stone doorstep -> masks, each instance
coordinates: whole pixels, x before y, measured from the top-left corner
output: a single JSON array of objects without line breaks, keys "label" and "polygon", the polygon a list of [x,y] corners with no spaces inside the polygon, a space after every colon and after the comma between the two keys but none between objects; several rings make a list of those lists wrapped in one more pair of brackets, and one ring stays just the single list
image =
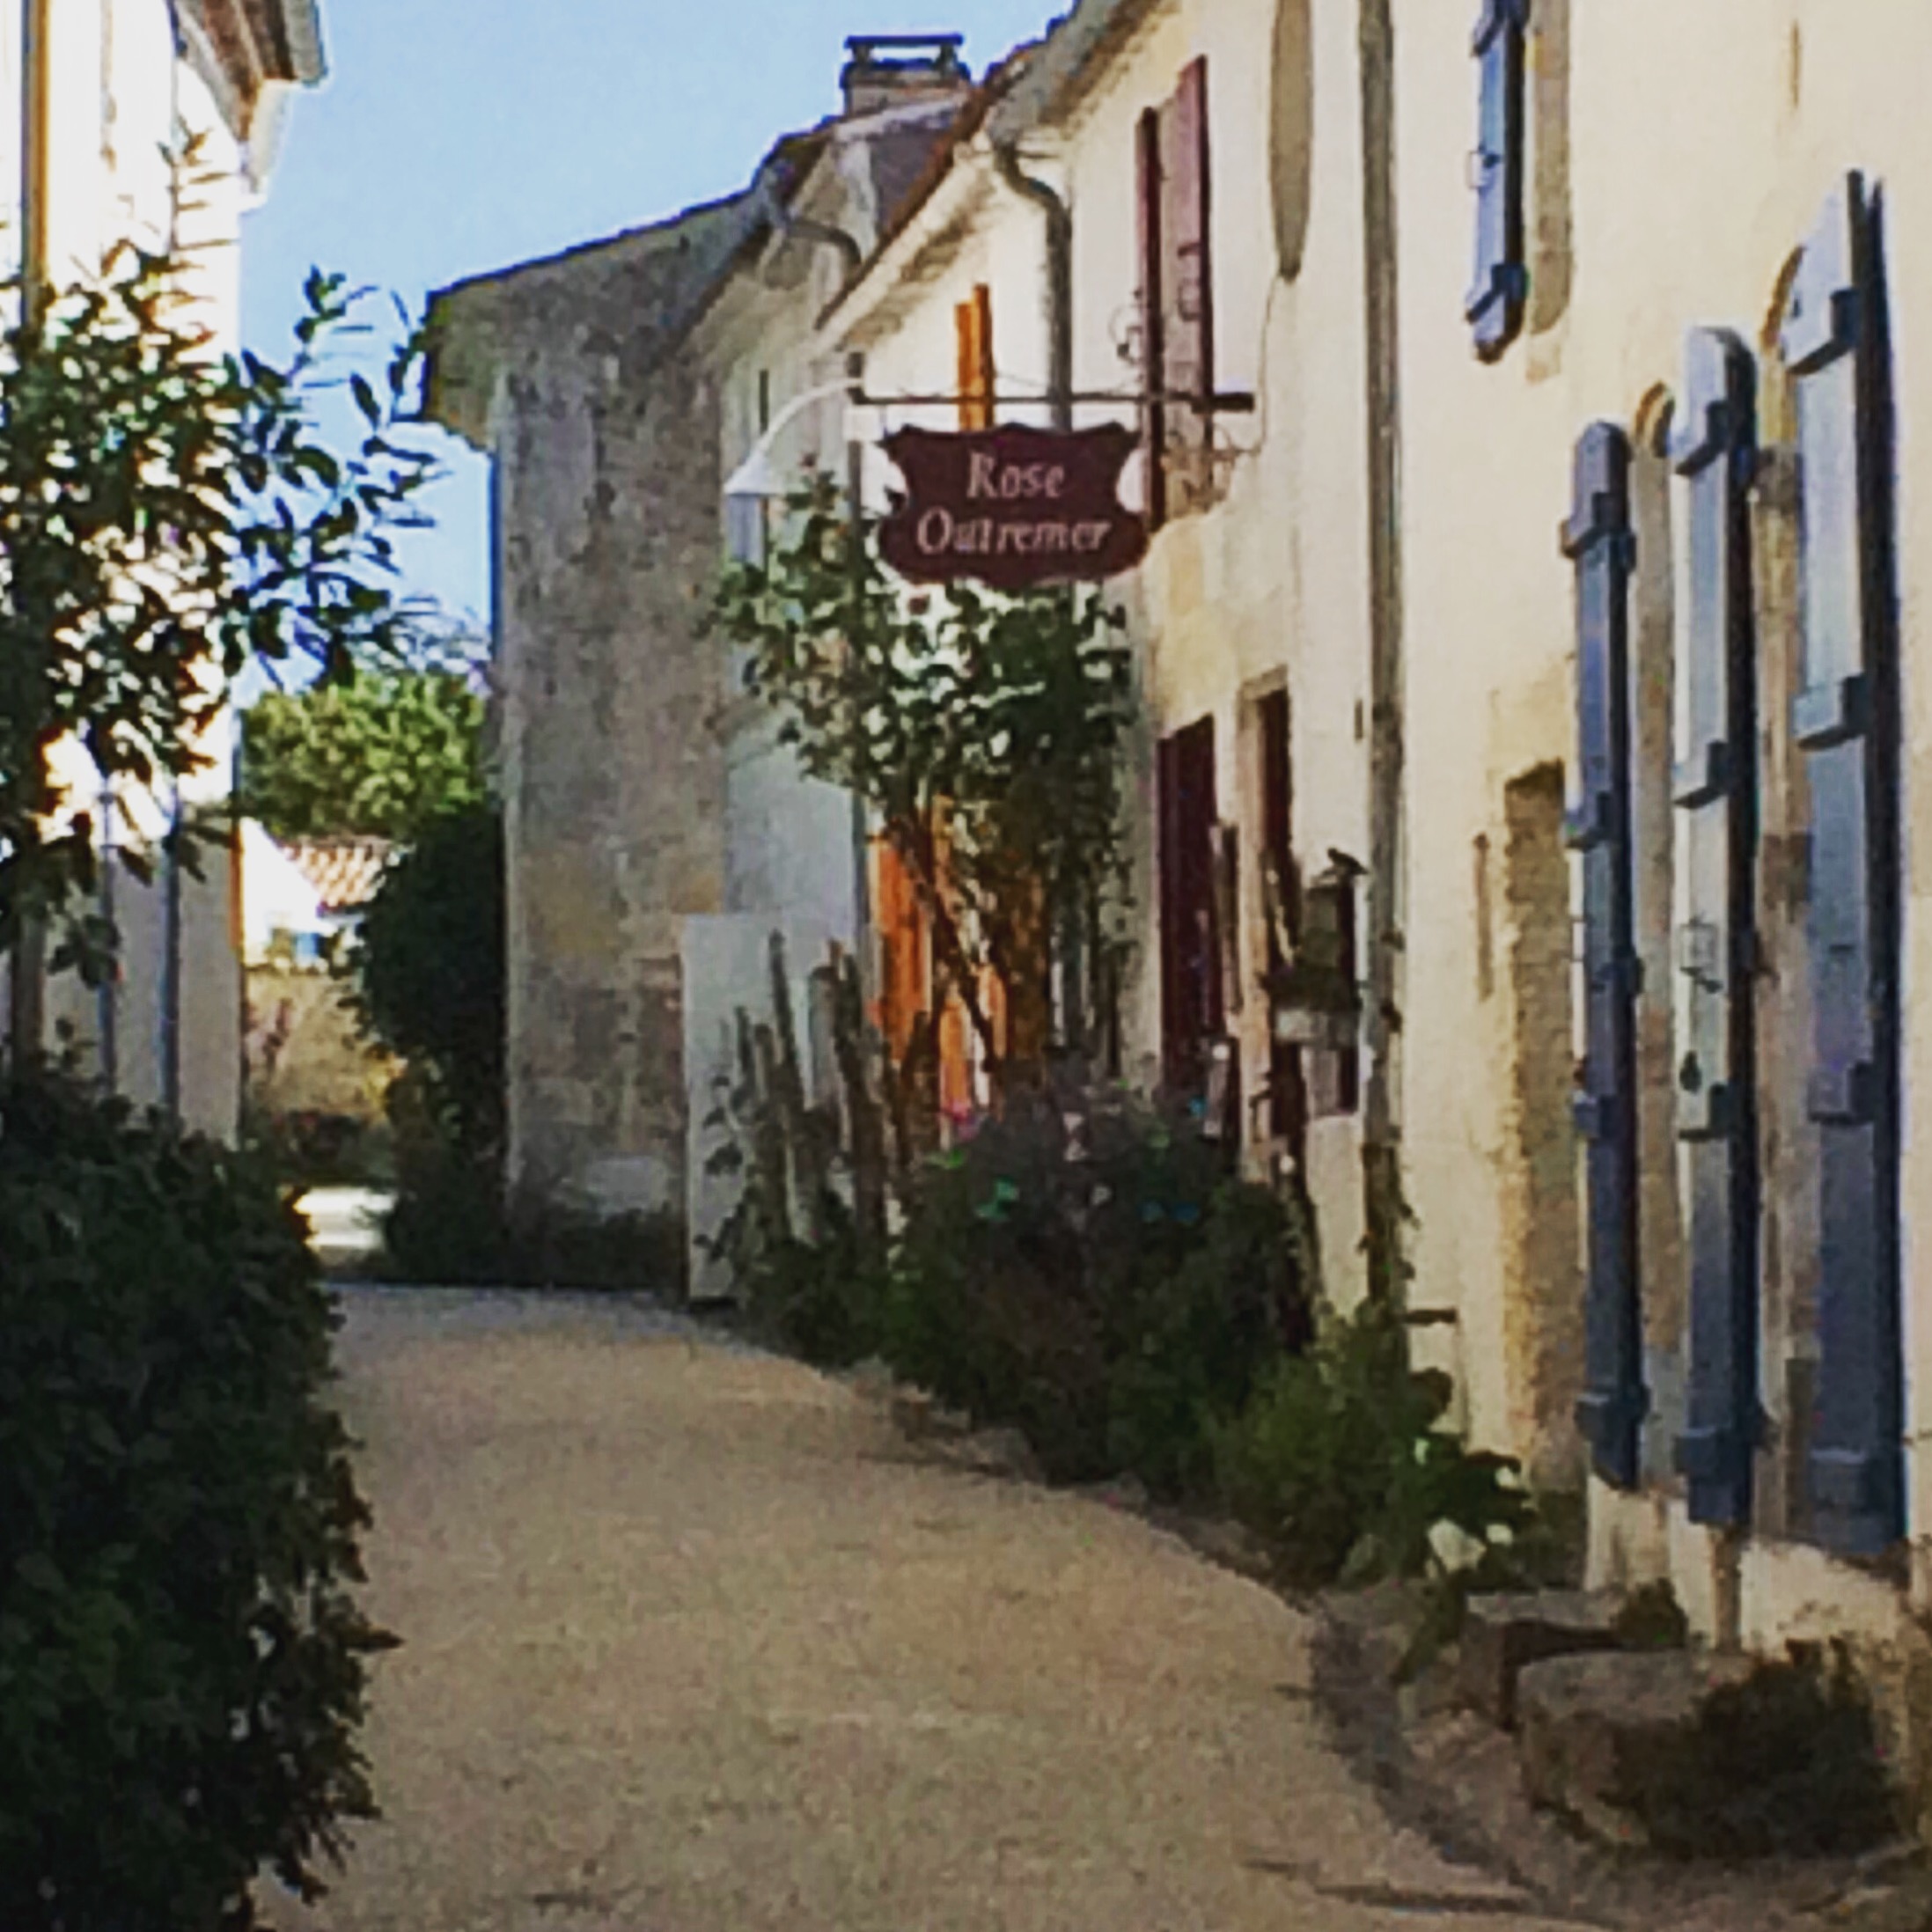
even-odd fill
[{"label": "stone doorstep", "polygon": [[[1397,1720],[1398,1697],[1381,1670],[1399,1650],[1407,1617],[1400,1592],[1379,1586],[1369,1597],[1325,1598],[1316,1651],[1318,1702],[1348,1762],[1377,1789],[1397,1822],[1422,1834],[1452,1859],[1506,1879],[1539,1900],[1552,1921],[1617,1932],[1928,1932],[1932,1926],[1932,1865],[1910,1847],[1861,1857],[1702,1866],[1646,1855],[1626,1815],[1588,1805],[1565,1818],[1533,1803],[1522,1771],[1522,1742],[1467,1708],[1443,1708],[1414,1723]],[[1912,1873],[1902,1880],[1890,1869],[1904,1859]]]},{"label": "stone doorstep", "polygon": [[1634,1767],[1657,1760],[1692,1731],[1711,1691],[1744,1683],[1754,1666],[1749,1657],[1686,1651],[1605,1651],[1545,1659],[1522,1669],[1517,1686],[1520,1765],[1525,1790],[1534,1803],[1567,1812],[1603,1840],[1641,1847],[1643,1835],[1627,1809]]},{"label": "stone doorstep", "polygon": [[1533,1664],[1561,1657],[1620,1649],[1615,1624],[1619,1599],[1608,1592],[1545,1591],[1478,1595],[1469,1600],[1460,1638],[1457,1686],[1460,1700],[1505,1730],[1516,1727],[1517,1681],[1521,1672]]}]

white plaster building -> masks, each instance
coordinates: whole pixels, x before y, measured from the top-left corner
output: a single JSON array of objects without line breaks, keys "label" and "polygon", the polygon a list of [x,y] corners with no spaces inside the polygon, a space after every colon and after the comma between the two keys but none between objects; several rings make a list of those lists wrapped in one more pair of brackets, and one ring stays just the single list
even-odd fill
[{"label": "white plaster building", "polygon": [[[1914,1098],[1932,1073],[1923,989],[1932,654],[1926,635],[1932,220],[1915,80],[1932,55],[1932,15],[1909,0],[1723,0],[1708,7],[1502,0],[1405,9],[1381,0],[1082,0],[953,145],[920,202],[826,317],[821,359],[863,351],[873,393],[945,389],[962,304],[990,308],[998,391],[1024,396],[1050,374],[1045,225],[1000,150],[1062,202],[1071,228],[1071,389],[1177,386],[1253,396],[1253,414],[1214,414],[1212,474],[1177,468],[1146,564],[1113,587],[1134,617],[1150,752],[1138,776],[1142,942],[1133,1034],[1145,1073],[1194,1078],[1203,1037],[1237,1043],[1252,1152],[1304,1164],[1332,1294],[1356,1294],[1371,1157],[1396,1157],[1409,1205],[1417,1353],[1453,1370],[1462,1423],[1554,1487],[1588,1486],[1595,1581],[1670,1577],[1701,1635],[1774,1652],[1787,1637],[1854,1636],[1916,1791],[1932,1790],[1932,1716],[1909,1689],[1930,1584],[1932,1278],[1908,1204],[1932,1187]],[[1270,1051],[1258,859],[1282,844],[1303,900],[1332,879],[1349,907],[1364,1005],[1355,1065]],[[1231,829],[1239,856],[1232,932],[1216,905],[1214,855]],[[1299,1091],[1283,1117],[1262,1098],[1284,1070]],[[1083,403],[1076,422],[1136,413]]]},{"label": "white plaster building", "polygon": [[[323,76],[318,0],[0,0],[0,247],[16,273],[23,233],[37,237],[40,272],[55,292],[94,275],[120,241],[200,246],[190,282],[202,320],[221,348],[239,342],[240,217],[265,190],[290,96]],[[67,975],[48,987],[46,1025],[67,1021],[117,1089],[139,1103],[168,1105],[195,1128],[231,1134],[239,1112],[243,1017],[237,871],[217,848],[203,860],[201,879],[165,865],[151,888],[117,864],[106,867],[105,905],[122,936],[121,982],[95,996]],[[128,790],[103,814],[92,771],[77,746],[57,753],[74,801],[112,819],[116,842],[153,844],[163,834],[174,802]],[[207,735],[208,768],[181,783],[180,809],[219,807],[231,788],[233,724],[225,716]],[[166,154],[195,140],[201,179],[191,197],[177,195]],[[39,140],[30,138],[26,102],[37,97]]]}]

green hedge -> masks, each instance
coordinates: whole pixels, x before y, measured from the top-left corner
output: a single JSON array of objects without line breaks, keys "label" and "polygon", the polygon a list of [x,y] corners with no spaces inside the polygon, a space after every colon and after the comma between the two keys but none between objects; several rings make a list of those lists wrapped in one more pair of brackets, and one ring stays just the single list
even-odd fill
[{"label": "green hedge", "polygon": [[896,1370],[980,1420],[1019,1426],[1053,1477],[1081,1480],[1132,1470],[1159,1495],[1197,1490],[1210,1478],[1212,1428],[1242,1410],[1264,1365],[1304,1346],[1311,1328],[1311,1283],[1295,1215],[1272,1191],[1230,1179],[1226,1152],[1186,1120],[1164,1117],[1115,1091],[1082,1096],[1072,1109],[1022,1098],[960,1146],[928,1164],[909,1192],[880,1323],[882,1352]]},{"label": "green hedge", "polygon": [[1430,1568],[1430,1532],[1445,1522],[1486,1547],[1500,1530],[1509,1548],[1532,1530],[1536,1511],[1512,1458],[1471,1450],[1443,1425],[1452,1394],[1446,1374],[1410,1370],[1401,1325],[1388,1311],[1369,1302],[1348,1318],[1330,1317],[1314,1350],[1268,1366],[1241,1415],[1216,1428],[1213,1444],[1219,1494],[1230,1510],[1275,1549],[1286,1580],[1308,1588],[1329,1585],[1345,1576],[1419,1576]]},{"label": "green hedge", "polygon": [[356,1732],[363,1713],[366,1657],[391,1642],[364,1620],[348,1588],[362,1578],[356,1539],[370,1519],[353,1484],[345,1429],[324,1402],[334,1317],[298,1219],[263,1162],[143,1120],[52,1080],[0,1087],[0,1923],[13,1932],[224,1932],[253,1926],[247,1887],[265,1862],[298,1892],[317,1893],[316,1860],[339,1848],[339,1821],[375,1815]]}]

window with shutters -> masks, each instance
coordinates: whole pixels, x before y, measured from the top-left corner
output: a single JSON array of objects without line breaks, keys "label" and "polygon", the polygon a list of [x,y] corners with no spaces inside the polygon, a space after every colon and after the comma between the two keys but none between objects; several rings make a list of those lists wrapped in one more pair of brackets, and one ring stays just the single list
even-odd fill
[{"label": "window with shutters", "polygon": [[873,923],[878,947],[878,999],[873,1018],[889,1047],[895,1067],[903,1065],[910,1055],[921,1021],[930,1013],[933,979],[928,921],[913,878],[895,848],[881,838],[873,841],[871,888]]},{"label": "window with shutters", "polygon": [[1585,1392],[1578,1405],[1578,1421],[1600,1477],[1627,1488],[1638,1481],[1639,1429],[1647,1410],[1638,1263],[1637,1002],[1639,971],[1634,937],[1628,615],[1634,547],[1631,531],[1628,440],[1615,424],[1598,422],[1585,431],[1576,447],[1573,506],[1561,540],[1575,571],[1579,798],[1568,818],[1568,841],[1581,863],[1583,907],[1582,985],[1584,1047],[1575,1111],[1586,1150]]},{"label": "window with shutters", "polygon": [[1833,195],[1803,252],[1785,311],[1781,345],[1796,402],[1801,672],[1789,727],[1803,773],[1809,814],[1806,915],[1811,1034],[1805,1110],[1817,1134],[1818,1364],[1808,1487],[1814,1534],[1846,1554],[1877,1554],[1904,1530],[1899,1136],[1900,843],[1897,595],[1893,544],[1891,366],[1879,198],[1855,174]]},{"label": "window with shutters", "polygon": [[1761,1434],[1758,1394],[1759,1245],[1754,914],[1758,806],[1756,660],[1749,493],[1756,451],[1755,363],[1743,342],[1726,330],[1700,328],[1688,338],[1685,387],[1670,452],[1684,484],[1686,595],[1680,600],[1675,772],[1676,863],[1681,912],[1675,966],[1676,1032],[1681,1056],[1675,1109],[1682,1156],[1691,1339],[1686,1420],[1676,1444],[1677,1467],[1686,1477],[1692,1521],[1739,1526],[1752,1520],[1753,1458]]},{"label": "window with shutters", "polygon": [[1148,514],[1152,524],[1206,506],[1215,496],[1214,432],[1215,361],[1208,64],[1203,56],[1185,69],[1174,96],[1141,116],[1136,142],[1142,379],[1150,400],[1143,413]]},{"label": "window with shutters", "polygon": [[1482,0],[1472,45],[1479,72],[1478,142],[1470,157],[1470,180],[1476,201],[1473,278],[1465,304],[1478,355],[1487,361],[1500,356],[1521,328],[1528,290],[1524,211],[1525,166],[1524,46],[1530,0]]}]

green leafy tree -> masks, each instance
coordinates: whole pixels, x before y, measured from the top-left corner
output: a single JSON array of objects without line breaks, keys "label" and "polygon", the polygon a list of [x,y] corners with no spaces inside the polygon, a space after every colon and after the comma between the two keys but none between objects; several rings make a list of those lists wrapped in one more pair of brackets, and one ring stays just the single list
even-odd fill
[{"label": "green leafy tree", "polygon": [[[307,657],[337,678],[353,663],[405,656],[425,612],[397,589],[394,532],[423,523],[419,495],[438,473],[434,457],[409,437],[421,340],[411,333],[372,374],[344,364],[343,344],[362,333],[367,293],[316,270],[287,364],[217,353],[196,318],[182,259],[124,244],[96,280],[58,295],[0,338],[0,950],[15,950],[28,929],[51,923],[62,935],[53,962],[98,974],[112,955],[112,938],[90,909],[98,858],[89,800],[75,800],[54,753],[65,740],[80,743],[107,786],[160,789],[206,764],[205,733],[246,661]],[[313,426],[320,392],[346,382],[364,431],[349,451],[328,448]]]},{"label": "green leafy tree", "polygon": [[[340,1425],[324,1398],[331,1318],[301,1226],[269,1176],[249,1160],[77,1088],[26,1050],[0,1076],[0,1923],[45,1932],[201,1932],[255,1924],[247,1890],[263,1861],[312,1898],[315,1856],[340,1848],[337,1822],[373,1804],[355,1741],[375,1633],[353,1608],[364,1512]],[[394,532],[424,521],[417,505],[437,466],[410,436],[420,342],[412,332],[371,371],[345,363],[366,298],[338,276],[312,273],[288,364],[220,354],[199,324],[182,258],[123,246],[93,281],[55,295],[33,285],[20,324],[0,335],[0,951],[12,953],[17,1018],[40,977],[31,935],[55,934],[53,966],[107,970],[115,937],[92,911],[98,841],[65,746],[78,746],[114,794],[161,793],[202,768],[231,679],[252,658],[307,657],[334,678],[353,663],[406,659],[425,613],[397,589]],[[352,448],[332,449],[314,428],[320,393],[344,384],[363,425]],[[187,846],[221,827],[192,823]]]},{"label": "green leafy tree", "polygon": [[502,817],[495,807],[482,803],[435,822],[415,847],[389,867],[364,915],[354,962],[356,1004],[369,1032],[400,1059],[430,1068],[464,1123],[464,1142],[481,1152],[492,1151],[502,1138],[505,1045],[504,848]]},{"label": "green leafy tree", "polygon": [[[1049,1043],[1049,977],[1056,955],[1080,959],[1091,1016],[1110,1011],[1119,954],[1113,922],[1122,899],[1120,766],[1130,713],[1129,654],[1118,635],[1121,621],[1092,590],[1062,585],[1010,598],[961,584],[943,595],[914,591],[882,562],[870,523],[855,531],[833,480],[820,474],[790,500],[786,533],[766,562],[730,565],[715,601],[715,624],[747,653],[746,683],[784,713],[783,732],[811,774],[853,791],[872,809],[923,900],[944,974],[966,1010],[995,1073],[1032,1078]],[[1007,995],[1010,1063],[1003,1069],[979,986],[989,968]]]},{"label": "green leafy tree", "polygon": [[461,669],[425,668],[397,671],[360,670],[349,678],[292,692],[267,693],[246,713],[239,808],[280,838],[370,835],[406,842],[417,839],[437,818],[481,804],[488,794],[485,749],[486,701]]},{"label": "green leafy tree", "polygon": [[398,1200],[386,1230],[391,1260],[412,1278],[456,1281],[500,1279],[505,1264],[502,1176],[505,1135],[506,1000],[503,831],[500,812],[486,802],[438,819],[387,871],[365,914],[353,960],[354,999],[366,1032],[408,1064],[391,1089],[389,1106],[396,1133]]}]

